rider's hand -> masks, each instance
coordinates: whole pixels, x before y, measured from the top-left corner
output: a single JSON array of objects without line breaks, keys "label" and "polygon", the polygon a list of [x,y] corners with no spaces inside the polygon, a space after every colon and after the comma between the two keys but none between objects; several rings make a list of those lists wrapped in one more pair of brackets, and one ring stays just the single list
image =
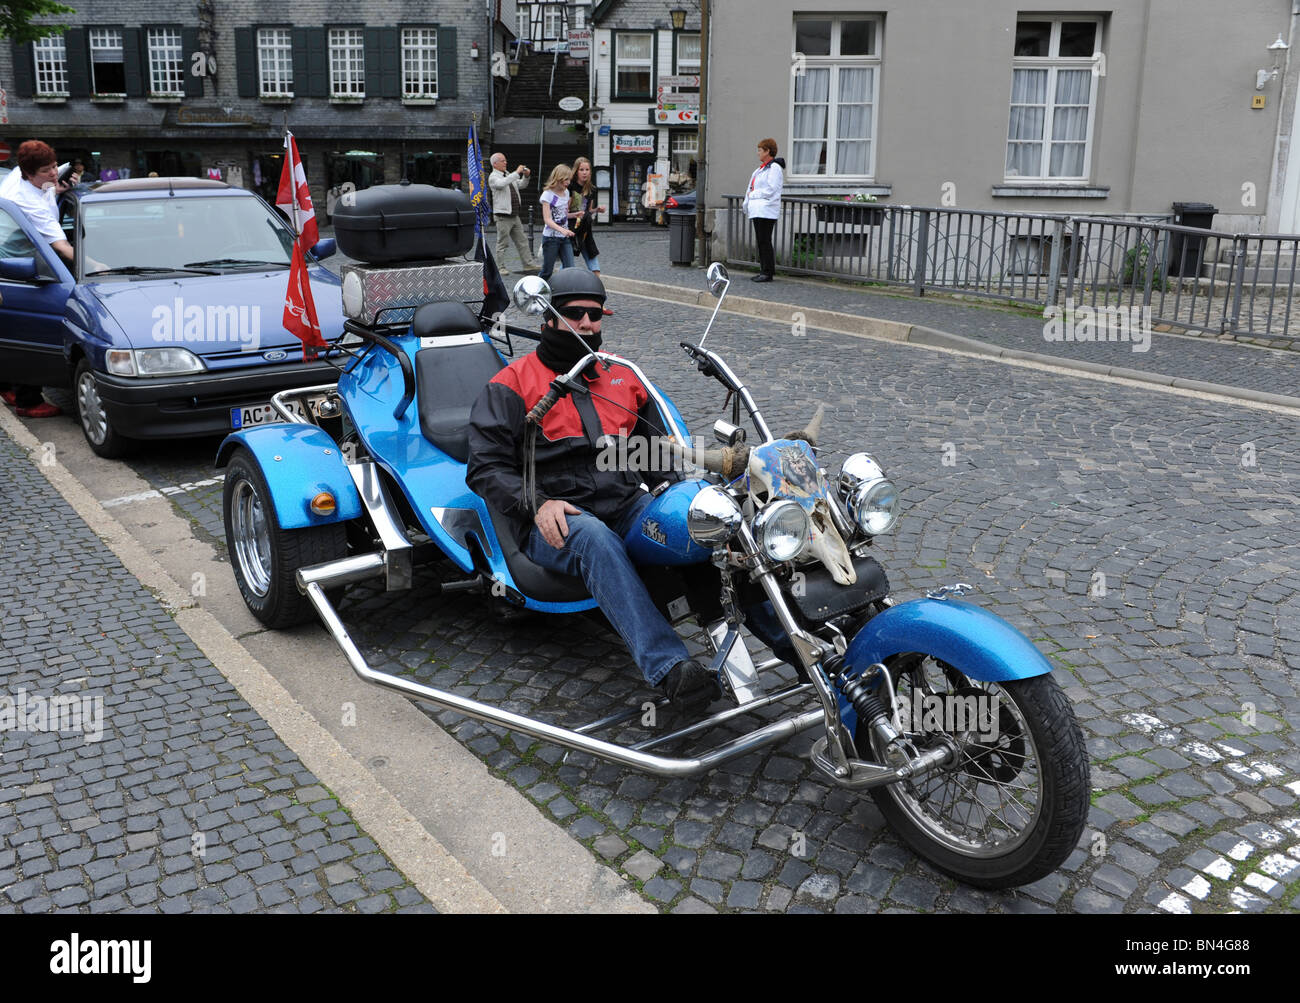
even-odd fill
[{"label": "rider's hand", "polygon": [[552,499],[543,503],[537,511],[534,521],[548,545],[558,550],[562,547],[568,532],[566,514],[580,514],[580,509],[568,502],[556,499]]}]

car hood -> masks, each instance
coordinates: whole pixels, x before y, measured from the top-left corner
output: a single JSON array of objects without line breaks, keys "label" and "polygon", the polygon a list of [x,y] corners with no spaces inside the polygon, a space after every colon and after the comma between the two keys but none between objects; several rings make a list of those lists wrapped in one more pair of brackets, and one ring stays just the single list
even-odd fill
[{"label": "car hood", "polygon": [[[289,275],[288,268],[267,272],[255,271],[123,281],[119,280],[82,283],[118,324],[132,347],[137,349],[177,345],[205,357],[300,348],[301,342],[283,326],[282,320]],[[321,332],[328,341],[342,333],[341,280],[318,265],[308,269]]]}]

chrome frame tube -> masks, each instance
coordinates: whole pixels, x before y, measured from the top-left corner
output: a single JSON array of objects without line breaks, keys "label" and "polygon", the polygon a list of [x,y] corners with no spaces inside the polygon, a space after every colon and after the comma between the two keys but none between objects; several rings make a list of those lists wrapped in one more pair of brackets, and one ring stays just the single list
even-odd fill
[{"label": "chrome frame tube", "polygon": [[635,750],[644,750],[705,730],[716,725],[790,697],[802,694],[813,688],[810,683],[798,683],[776,693],[762,697],[728,709],[710,717],[694,723],[667,735],[645,740],[630,746]]},{"label": "chrome frame tube", "polygon": [[314,423],[296,414],[287,408],[285,402],[295,397],[317,394],[337,393],[337,384],[332,383],[300,388],[291,388],[272,395],[271,400],[271,405],[286,421],[311,425]]},{"label": "chrome frame tube", "polygon": [[720,356],[710,350],[705,350],[704,354],[709,360],[737,389],[737,395],[744,404],[754,424],[756,429],[766,442],[774,441],[774,437],[762,416],[757,405],[745,384],[738,379],[730,368]]},{"label": "chrome frame tube", "polygon": [[723,301],[728,293],[731,282],[728,277],[724,282],[723,288],[721,294],[717,296],[717,301],[713,312],[697,347],[702,350],[705,342],[710,332],[714,322],[717,316]]},{"label": "chrome frame tube", "polygon": [[[343,561],[300,571],[298,581],[355,673],[363,680],[489,723],[500,725],[533,737],[653,774],[666,777],[687,777],[702,774],[726,761],[792,737],[824,722],[822,710],[811,710],[800,715],[787,717],[716,747],[699,756],[686,758],[653,755],[523,716],[405,678],[375,671],[367,663],[327,598],[322,583],[337,584],[337,575],[331,574],[331,569],[348,562]],[[382,573],[382,555],[369,555],[372,574]]]}]

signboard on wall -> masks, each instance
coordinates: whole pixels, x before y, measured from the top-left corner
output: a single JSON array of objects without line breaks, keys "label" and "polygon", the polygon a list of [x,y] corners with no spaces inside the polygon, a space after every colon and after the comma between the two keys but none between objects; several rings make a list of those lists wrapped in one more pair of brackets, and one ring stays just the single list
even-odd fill
[{"label": "signboard on wall", "polygon": [[650,134],[613,134],[612,139],[612,153],[619,154],[652,153],[656,152],[656,134]]},{"label": "signboard on wall", "polygon": [[568,38],[568,53],[571,57],[584,59],[590,57],[592,33],[590,29],[570,29],[567,34]]}]

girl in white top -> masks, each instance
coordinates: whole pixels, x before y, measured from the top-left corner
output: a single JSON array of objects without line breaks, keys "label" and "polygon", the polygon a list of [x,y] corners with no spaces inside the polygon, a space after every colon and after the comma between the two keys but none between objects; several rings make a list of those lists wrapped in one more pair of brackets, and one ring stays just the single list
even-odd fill
[{"label": "girl in white top", "polygon": [[558,256],[564,268],[574,267],[573,249],[570,240],[574,233],[567,225],[568,219],[569,197],[568,186],[573,173],[567,165],[558,165],[552,171],[539,201],[542,205],[545,228],[542,241],[543,263],[540,277],[545,280],[550,278]]}]

